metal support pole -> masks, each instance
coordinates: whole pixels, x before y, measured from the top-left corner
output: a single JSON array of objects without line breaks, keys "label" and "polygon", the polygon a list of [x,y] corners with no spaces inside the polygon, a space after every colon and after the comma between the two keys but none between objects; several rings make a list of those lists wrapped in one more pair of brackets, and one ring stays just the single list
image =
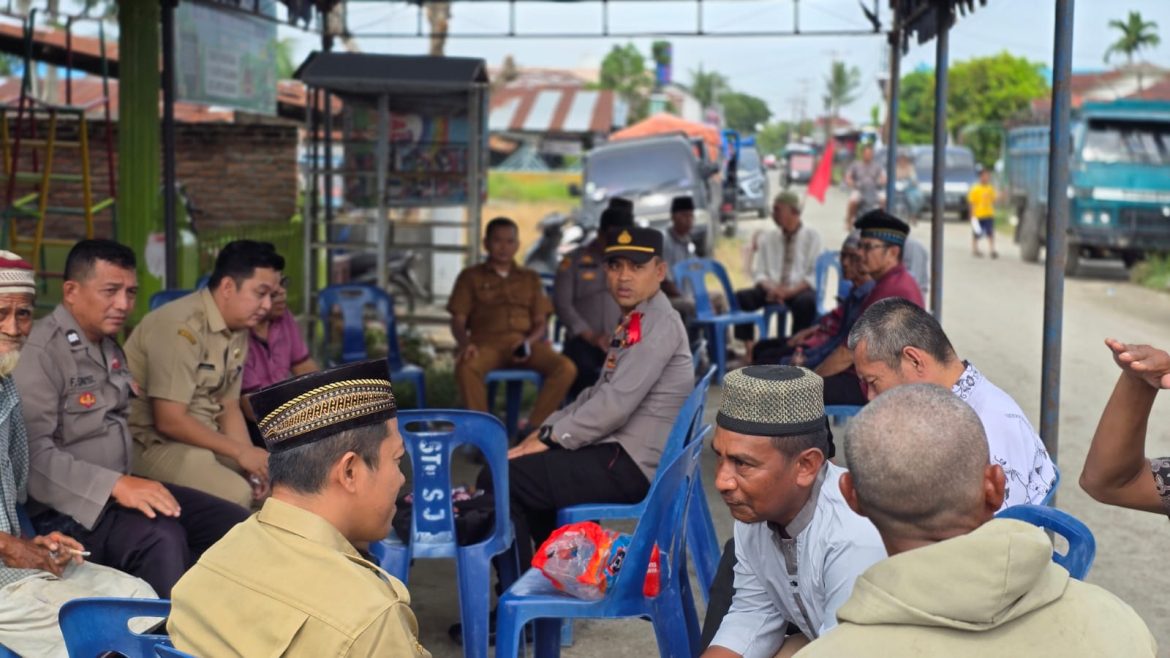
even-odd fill
[{"label": "metal support pole", "polygon": [[1045,270],[1044,319],[1042,361],[1042,401],[1040,434],[1054,464],[1058,454],[1064,287],[1064,269],[1067,256],[1067,231],[1069,202],[1066,192],[1069,178],[1070,128],[1070,86],[1073,30],[1074,0],[1056,0],[1051,121],[1050,138]]},{"label": "metal support pole", "polygon": [[887,207],[893,210],[896,191],[896,177],[898,134],[898,120],[900,108],[900,102],[899,98],[900,86],[901,32],[896,27],[889,35],[891,48],[890,57],[890,71],[888,109],[888,120],[889,128],[887,138],[887,180],[886,191]]},{"label": "metal support pole", "polygon": [[478,263],[480,254],[479,237],[482,233],[481,220],[481,177],[485,175],[481,166],[484,153],[481,147],[483,136],[481,125],[487,91],[485,87],[477,85],[471,89],[468,111],[469,138],[468,147],[468,192],[467,196],[468,254],[467,264]]},{"label": "metal support pole", "polygon": [[376,280],[379,288],[385,289],[388,283],[387,254],[389,239],[388,234],[391,228],[389,220],[386,193],[386,189],[389,164],[389,96],[384,93],[378,96],[377,105],[377,115],[378,119],[375,150],[377,173],[376,186],[377,196],[377,214],[375,224],[375,232],[378,248],[376,261],[377,265]]},{"label": "metal support pole", "polygon": [[930,308],[935,318],[941,322],[942,314],[943,268],[943,244],[945,197],[945,171],[947,136],[947,105],[950,9],[949,5],[940,4],[935,6],[937,26],[936,49],[934,128],[932,186],[932,212]]},{"label": "metal support pole", "polygon": [[[324,152],[323,156],[323,162],[319,161],[314,164],[324,170],[323,184],[325,241],[332,242],[334,238],[333,231],[333,218],[334,212],[332,190],[334,181],[333,168],[333,127],[332,94],[323,90],[321,94],[323,100],[322,109],[324,115],[323,119],[324,135],[322,140]],[[327,52],[333,51],[334,39],[333,34],[325,33],[322,37],[322,51]],[[332,278],[334,258],[333,250],[326,248],[326,268]]]},{"label": "metal support pole", "polygon": [[165,289],[175,289],[181,287],[178,277],[177,243],[179,239],[176,216],[176,160],[174,107],[175,103],[175,28],[174,21],[175,3],[170,0],[162,0],[161,14],[162,32],[161,36],[163,104],[162,135],[163,147],[163,204],[165,244]]}]

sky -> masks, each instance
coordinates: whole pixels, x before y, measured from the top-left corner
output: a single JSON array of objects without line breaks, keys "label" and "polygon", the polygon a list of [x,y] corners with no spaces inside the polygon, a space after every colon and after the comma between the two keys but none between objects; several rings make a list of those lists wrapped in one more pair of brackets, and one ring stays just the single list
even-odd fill
[{"label": "sky", "polygon": [[[791,119],[796,101],[803,98],[810,116],[821,111],[826,75],[834,57],[860,69],[862,82],[860,99],[842,110],[843,115],[858,122],[868,121],[871,106],[882,103],[877,77],[887,71],[884,36],[869,35],[858,37],[672,37],[674,81],[687,83],[696,68],[719,71],[729,78],[732,89],[764,98],[776,118]],[[1006,51],[1049,65],[1052,61],[1054,0],[987,0],[987,5],[959,19],[949,38],[951,62]],[[485,58],[490,66],[498,66],[509,53],[520,66],[596,68],[612,46],[633,42],[648,59],[652,38],[492,39],[452,37],[447,44],[447,55]],[[1103,54],[1117,34],[1106,24],[1134,9],[1159,25],[1163,44],[1143,52],[1142,59],[1170,69],[1170,0],[1082,0],[1076,3],[1073,68],[1077,71],[1104,69]],[[707,31],[792,30],[794,0],[721,0],[703,3],[704,26]],[[610,32],[687,31],[696,28],[696,3],[665,0],[631,1],[610,2]],[[517,2],[517,32],[578,32],[600,34],[602,17],[600,2]],[[352,32],[413,32],[417,25],[417,7],[402,2],[351,2],[348,21]],[[801,29],[871,29],[856,0],[799,0]],[[451,33],[498,33],[508,30],[508,4],[500,2],[455,2],[452,9]],[[358,38],[358,46],[367,53],[425,54],[429,45],[425,38]],[[934,41],[921,46],[913,41],[903,61],[903,73],[919,67],[934,68]],[[295,38],[298,59],[319,46],[319,36],[282,26],[279,36]],[[884,21],[889,22],[888,2],[882,0]]]}]

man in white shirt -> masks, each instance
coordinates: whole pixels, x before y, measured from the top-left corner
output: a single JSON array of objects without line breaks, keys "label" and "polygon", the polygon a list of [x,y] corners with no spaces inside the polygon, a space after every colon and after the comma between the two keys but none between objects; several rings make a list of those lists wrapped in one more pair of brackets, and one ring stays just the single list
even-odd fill
[{"label": "man in white shirt", "polygon": [[1021,504],[1040,504],[1052,487],[1055,477],[1055,468],[1041,440],[1020,408],[1010,396],[989,381],[970,363],[959,359],[951,343],[935,318],[922,308],[902,298],[887,298],[872,305],[859,319],[851,331],[848,341],[859,377],[867,388],[870,399],[898,386],[913,383],[932,383],[949,389],[972,407],[982,422],[987,436],[992,463],[1001,466],[1006,476],[1004,507]]},{"label": "man in white shirt", "polygon": [[[718,457],[715,484],[736,520],[734,528],[734,593],[730,608],[720,621],[708,617],[708,624],[719,621],[719,628],[702,658],[770,658],[790,655],[836,625],[836,610],[851,595],[854,580],[871,565],[885,558],[886,552],[874,525],[849,509],[838,486],[843,470],[827,461],[833,454],[832,438],[825,419],[821,378],[808,370],[790,366],[753,366],[733,371],[726,377],[713,446]],[[713,592],[711,606],[717,606]]]},{"label": "man in white shirt", "polygon": [[[800,201],[796,194],[785,190],[775,197],[772,210],[776,228],[767,230],[759,237],[752,263],[753,288],[736,291],[736,297],[741,309],[749,311],[762,308],[767,305],[783,305],[793,316],[793,333],[809,327],[816,319],[817,299],[815,287],[816,261],[822,250],[821,235],[814,229],[803,225],[800,218]],[[742,325],[735,328],[735,337],[744,342],[749,356],[754,342],[754,325]]]}]

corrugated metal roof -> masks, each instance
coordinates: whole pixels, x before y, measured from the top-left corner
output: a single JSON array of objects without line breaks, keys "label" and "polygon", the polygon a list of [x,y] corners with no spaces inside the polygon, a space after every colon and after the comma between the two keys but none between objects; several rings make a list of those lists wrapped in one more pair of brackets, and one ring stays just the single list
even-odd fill
[{"label": "corrugated metal roof", "polygon": [[[530,87],[507,87],[493,91],[491,95],[489,127],[494,132],[567,135],[582,134],[607,134],[623,125],[625,113],[620,106],[621,102],[611,90],[584,90],[577,86],[534,86]],[[623,118],[620,124],[615,122],[615,118]]]}]

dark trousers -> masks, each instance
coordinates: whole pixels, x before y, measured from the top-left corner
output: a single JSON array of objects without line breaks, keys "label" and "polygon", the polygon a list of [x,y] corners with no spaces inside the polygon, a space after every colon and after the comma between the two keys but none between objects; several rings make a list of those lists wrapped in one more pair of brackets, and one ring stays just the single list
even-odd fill
[{"label": "dark trousers", "polygon": [[[816,320],[817,308],[817,299],[816,292],[812,290],[807,290],[778,305],[785,307],[793,317],[793,325],[792,334],[810,326]],[[766,293],[762,287],[758,286],[753,288],[736,291],[736,297],[741,310],[750,311],[761,309],[770,304],[767,300]],[[735,337],[740,340],[753,340],[755,328],[752,324],[737,325],[734,330]],[[778,333],[784,333],[782,325]],[[768,336],[759,336],[760,340]]]},{"label": "dark trousers", "polygon": [[249,511],[237,505],[198,490],[170,484],[164,484],[181,507],[180,517],[174,518],[161,516],[151,519],[135,509],[130,509],[111,503],[92,530],[87,530],[72,518],[50,510],[33,517],[33,523],[39,534],[59,531],[76,539],[91,553],[90,560],[95,563],[115,568],[144,580],[151,585],[161,598],[170,598],[172,587],[206,550],[237,524],[249,517]]},{"label": "dark trousers", "polygon": [[845,372],[825,378],[823,392],[825,405],[865,405],[868,401],[861,388],[860,382],[856,373],[851,369]]},{"label": "dark trousers", "polygon": [[[572,450],[555,449],[509,460],[510,509],[521,570],[530,568],[535,549],[556,529],[556,513],[559,509],[585,503],[635,503],[644,499],[649,489],[649,482],[633,460],[618,443],[603,443]],[[494,492],[489,469],[483,469],[477,486],[489,492]]]},{"label": "dark trousers", "polygon": [[768,339],[757,342],[752,349],[751,360],[752,364],[769,365],[775,365],[779,364],[783,358],[790,356],[795,353],[795,348],[788,346],[788,337],[782,338]]},{"label": "dark trousers", "polygon": [[703,624],[701,636],[701,651],[706,651],[720,627],[723,619],[728,612],[734,596],[734,568],[737,562],[734,547],[734,539],[729,539],[726,543],[709,592],[708,604]]},{"label": "dark trousers", "polygon": [[567,395],[567,400],[571,402],[576,399],[580,392],[596,383],[599,378],[606,359],[606,353],[595,345],[590,343],[579,336],[573,336],[564,343],[562,354],[573,362],[577,369],[577,375]]}]

